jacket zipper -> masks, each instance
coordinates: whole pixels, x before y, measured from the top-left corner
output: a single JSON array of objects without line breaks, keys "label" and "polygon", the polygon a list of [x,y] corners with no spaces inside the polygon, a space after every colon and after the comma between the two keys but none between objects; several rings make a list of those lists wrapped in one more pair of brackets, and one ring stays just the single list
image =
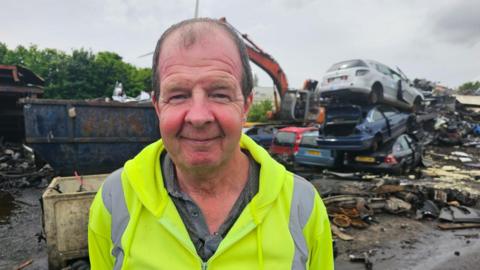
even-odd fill
[{"label": "jacket zipper", "polygon": [[202,260],[201,269],[203,270],[207,270],[208,264],[207,266],[207,262],[203,262]]}]

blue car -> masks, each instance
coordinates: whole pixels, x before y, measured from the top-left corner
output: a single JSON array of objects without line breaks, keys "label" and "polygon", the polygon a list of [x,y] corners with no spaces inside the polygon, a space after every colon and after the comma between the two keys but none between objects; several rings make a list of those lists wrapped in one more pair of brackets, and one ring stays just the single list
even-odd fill
[{"label": "blue car", "polygon": [[278,130],[286,126],[285,125],[269,124],[259,124],[248,128],[244,128],[243,131],[246,135],[253,139],[256,143],[265,148],[268,149],[272,143],[274,136]]},{"label": "blue car", "polygon": [[298,150],[294,155],[294,162],[299,165],[306,166],[332,167],[334,166],[335,160],[335,152],[329,149],[323,149],[318,146],[316,142],[316,138],[318,137],[318,131],[310,132],[304,134],[300,142]]},{"label": "blue car", "polygon": [[321,127],[317,141],[317,143],[320,147],[328,149],[339,150],[360,151],[369,149],[375,151],[382,145],[394,138],[408,131],[408,127],[413,125],[414,118],[409,114],[401,112],[395,108],[385,105],[371,105],[364,107],[347,104],[333,104],[326,107],[325,122],[322,129]]}]

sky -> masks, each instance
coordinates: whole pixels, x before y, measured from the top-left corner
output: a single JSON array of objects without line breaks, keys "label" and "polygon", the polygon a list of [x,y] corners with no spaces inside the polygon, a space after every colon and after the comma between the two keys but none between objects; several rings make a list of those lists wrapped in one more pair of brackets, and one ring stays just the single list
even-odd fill
[{"label": "sky", "polygon": [[[260,47],[274,57],[286,73],[291,88],[301,87],[306,78],[320,80],[328,68],[334,63],[349,59],[360,58],[376,60],[394,68],[398,66],[410,78],[424,78],[454,88],[468,81],[480,79],[480,1],[462,0],[401,0],[338,0],[334,1],[318,0],[222,0],[199,0],[199,17],[225,18],[239,31],[246,34]],[[0,30],[0,41],[12,49],[19,45],[36,45],[40,48],[55,48],[69,53],[73,49],[85,48],[94,52],[111,51],[118,53],[125,61],[140,67],[151,67],[152,55],[139,57],[153,51],[157,40],[163,31],[173,24],[194,16],[195,0],[30,0],[16,1],[0,0],[0,16],[2,23]],[[259,77],[260,86],[272,86],[273,82],[268,75],[252,63],[253,71]]]}]

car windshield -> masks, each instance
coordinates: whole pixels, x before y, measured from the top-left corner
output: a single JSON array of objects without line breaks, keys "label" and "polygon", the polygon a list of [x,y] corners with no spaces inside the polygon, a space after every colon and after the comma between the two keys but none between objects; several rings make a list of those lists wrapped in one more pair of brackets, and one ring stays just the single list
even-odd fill
[{"label": "car windshield", "polygon": [[291,132],[278,132],[275,137],[274,140],[274,144],[284,146],[293,146],[295,142],[295,134]]},{"label": "car windshield", "polygon": [[338,70],[347,69],[355,67],[368,67],[366,63],[364,61],[360,60],[347,60],[349,61],[345,61],[334,64],[333,66],[329,68],[327,72]]}]

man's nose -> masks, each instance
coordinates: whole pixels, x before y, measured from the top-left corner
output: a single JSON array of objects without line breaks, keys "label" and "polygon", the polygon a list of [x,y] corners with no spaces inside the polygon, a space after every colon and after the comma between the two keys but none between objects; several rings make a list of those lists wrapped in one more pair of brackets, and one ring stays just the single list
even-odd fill
[{"label": "man's nose", "polygon": [[185,117],[185,121],[191,124],[195,127],[200,127],[206,124],[214,121],[214,116],[211,111],[211,106],[209,103],[207,94],[200,93],[196,93],[192,95],[191,100],[190,108],[188,108],[188,111]]}]

